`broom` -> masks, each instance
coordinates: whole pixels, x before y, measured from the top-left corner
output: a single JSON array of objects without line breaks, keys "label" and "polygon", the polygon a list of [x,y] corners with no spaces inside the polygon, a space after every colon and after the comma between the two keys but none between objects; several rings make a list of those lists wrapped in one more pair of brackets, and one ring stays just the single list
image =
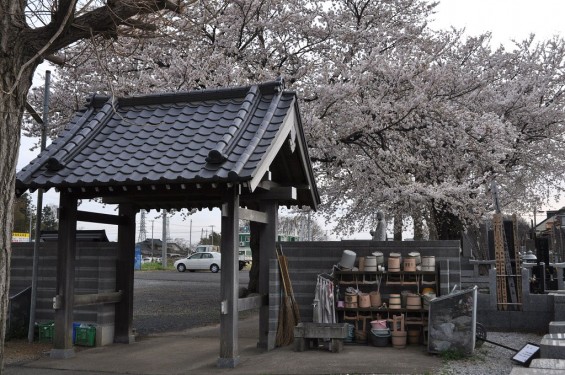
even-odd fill
[{"label": "broom", "polygon": [[277,247],[277,258],[280,270],[284,293],[283,299],[279,310],[279,314],[276,338],[276,346],[285,346],[291,344],[294,339],[294,328],[298,320],[299,315],[298,308],[294,299],[288,271],[288,263],[286,257],[283,255],[279,254],[279,250]]}]

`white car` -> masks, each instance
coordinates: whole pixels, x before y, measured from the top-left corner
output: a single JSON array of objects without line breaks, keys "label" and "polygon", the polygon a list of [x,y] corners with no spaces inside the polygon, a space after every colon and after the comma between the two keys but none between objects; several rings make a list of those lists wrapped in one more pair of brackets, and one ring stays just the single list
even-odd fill
[{"label": "white car", "polygon": [[200,252],[192,255],[187,258],[185,258],[178,260],[174,263],[174,267],[180,272],[184,272],[186,270],[192,271],[199,270],[209,270],[213,273],[217,273],[220,269],[221,261],[221,253],[217,252]]}]

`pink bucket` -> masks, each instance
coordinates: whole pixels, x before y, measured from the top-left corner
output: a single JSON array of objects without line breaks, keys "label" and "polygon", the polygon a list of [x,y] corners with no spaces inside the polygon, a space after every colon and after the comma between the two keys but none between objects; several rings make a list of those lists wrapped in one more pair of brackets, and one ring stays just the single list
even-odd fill
[{"label": "pink bucket", "polygon": [[370,322],[372,327],[372,329],[387,329],[387,321],[385,320],[375,320]]}]

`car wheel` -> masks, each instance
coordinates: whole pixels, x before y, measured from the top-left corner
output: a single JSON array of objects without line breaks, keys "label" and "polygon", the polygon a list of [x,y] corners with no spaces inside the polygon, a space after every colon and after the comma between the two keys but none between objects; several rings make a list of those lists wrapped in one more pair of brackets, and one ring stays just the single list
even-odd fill
[{"label": "car wheel", "polygon": [[185,272],[186,268],[187,267],[183,264],[181,263],[177,265],[177,270],[180,272]]},{"label": "car wheel", "polygon": [[217,273],[219,270],[219,266],[215,264],[212,264],[210,267],[210,271],[213,273]]}]

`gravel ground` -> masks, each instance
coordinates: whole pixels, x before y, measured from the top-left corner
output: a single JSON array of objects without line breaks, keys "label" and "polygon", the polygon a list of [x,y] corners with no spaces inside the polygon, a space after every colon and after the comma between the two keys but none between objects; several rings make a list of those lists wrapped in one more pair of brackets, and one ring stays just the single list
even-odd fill
[{"label": "gravel ground", "polygon": [[[476,349],[473,356],[465,359],[457,360],[446,360],[442,369],[441,375],[464,375],[509,374],[515,365],[511,359],[516,352],[485,342],[480,348]],[[528,342],[539,343],[544,335],[529,333],[503,332],[493,332],[489,331],[487,337],[488,340],[513,348],[519,349]]]}]

